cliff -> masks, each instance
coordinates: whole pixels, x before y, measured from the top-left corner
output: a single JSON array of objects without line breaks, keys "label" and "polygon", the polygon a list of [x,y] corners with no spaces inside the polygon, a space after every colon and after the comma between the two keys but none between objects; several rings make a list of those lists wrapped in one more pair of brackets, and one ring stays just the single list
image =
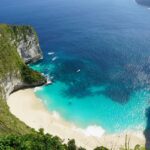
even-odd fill
[{"label": "cliff", "polygon": [[[19,150],[21,149],[32,150],[36,149],[43,150],[49,149],[54,150],[86,150],[82,147],[78,148],[75,144],[75,140],[71,140],[66,144],[64,144],[64,141],[57,137],[52,137],[54,136],[48,134],[44,134],[43,130],[41,128],[38,133],[34,131],[19,120],[9,112],[9,109],[6,103],[7,96],[12,92],[18,89],[28,87],[36,86],[44,84],[46,81],[44,77],[39,73],[29,68],[26,63],[34,62],[42,58],[42,53],[39,45],[37,36],[35,32],[32,27],[26,26],[11,26],[2,24],[4,25],[0,25],[0,149],[5,150],[3,149]],[[96,150],[109,150],[102,146],[94,149]],[[139,149],[140,145],[137,145],[135,149]]]},{"label": "cliff", "polygon": [[28,133],[31,129],[28,128],[25,124],[21,122],[11,114],[10,113],[5,101],[8,95],[12,92],[21,88],[36,86],[44,84],[46,81],[44,77],[39,73],[29,68],[25,63],[34,62],[42,58],[42,53],[39,44],[37,36],[33,28],[29,26],[14,26],[2,24],[0,26],[0,134],[11,133],[18,133],[16,134]]},{"label": "cliff", "polygon": [[35,62],[36,61],[43,58],[41,49],[40,48],[38,39],[36,33],[32,27],[28,26],[12,26],[10,27],[13,32],[15,36],[13,37],[15,37],[15,41],[14,41],[17,47],[17,50],[19,54],[23,59],[25,63]]}]

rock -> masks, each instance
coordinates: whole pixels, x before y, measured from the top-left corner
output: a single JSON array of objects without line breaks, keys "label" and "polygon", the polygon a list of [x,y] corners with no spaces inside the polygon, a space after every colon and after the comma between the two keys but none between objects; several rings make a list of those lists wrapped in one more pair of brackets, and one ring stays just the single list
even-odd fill
[{"label": "rock", "polygon": [[40,47],[39,44],[38,38],[36,34],[36,33],[32,27],[28,26],[12,26],[12,29],[17,36],[16,37],[15,42],[16,40],[17,50],[19,54],[23,59],[25,63],[36,62],[38,60],[43,58],[42,52]]},{"label": "rock", "polygon": [[[43,58],[42,52],[39,43],[36,33],[32,27],[28,26],[16,26],[1,24],[3,25],[0,25],[0,73],[0,96],[7,98],[11,92],[23,88],[32,87],[44,84],[47,80],[39,74],[41,73],[36,72],[31,69],[28,69],[28,66],[25,65],[25,63],[31,63]],[[35,82],[29,83],[28,81],[28,83],[24,80],[26,76],[29,80],[31,75],[31,79]],[[25,71],[23,75],[22,65],[23,66],[27,69],[27,74]],[[39,82],[39,78],[41,79]]]}]

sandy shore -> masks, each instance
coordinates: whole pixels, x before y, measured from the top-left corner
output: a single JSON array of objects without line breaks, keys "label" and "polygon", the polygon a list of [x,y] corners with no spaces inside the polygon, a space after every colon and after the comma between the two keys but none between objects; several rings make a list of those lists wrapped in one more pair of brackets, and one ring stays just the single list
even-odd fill
[{"label": "sandy shore", "polygon": [[144,145],[145,140],[143,135],[141,134],[143,133],[135,132],[130,132],[119,134],[110,135],[106,135],[101,127],[95,126],[95,125],[87,127],[86,129],[82,129],[69,122],[66,121],[61,118],[58,113],[54,112],[51,113],[47,111],[47,110],[42,102],[36,97],[34,93],[34,89],[27,89],[25,90],[21,90],[14,93],[10,95],[7,101],[9,107],[11,112],[22,121],[26,123],[29,126],[36,129],[37,130],[40,128],[44,128],[45,132],[47,132],[53,135],[57,135],[63,139],[64,139],[66,143],[68,140],[73,138],[76,140],[76,144],[86,148],[86,149],[91,150],[96,147],[102,145],[112,149],[117,150],[117,149],[125,144],[125,139],[126,133],[129,139],[130,137],[130,148],[134,147],[134,145],[139,144]]}]

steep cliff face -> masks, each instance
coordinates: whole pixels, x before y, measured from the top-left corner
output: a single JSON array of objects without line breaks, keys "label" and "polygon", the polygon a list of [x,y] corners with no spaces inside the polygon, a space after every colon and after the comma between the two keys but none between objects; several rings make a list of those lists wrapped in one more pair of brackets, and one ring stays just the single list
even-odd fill
[{"label": "steep cliff face", "polygon": [[36,33],[32,27],[28,26],[19,26],[21,27],[15,26],[11,26],[12,30],[16,36],[15,35],[16,40],[15,40],[16,42],[17,50],[19,54],[23,59],[25,63],[34,62],[40,59],[42,59],[42,52],[40,48],[38,39]]},{"label": "steep cliff face", "polygon": [[[25,64],[25,63],[34,62],[42,58],[42,53],[39,45],[37,36],[35,32],[32,27],[26,26],[18,26],[0,25],[0,76],[0,84],[4,91],[3,96],[7,96],[14,90],[25,87],[39,85],[43,84],[45,81],[43,77],[38,73],[28,68]],[[28,75],[31,80],[33,81],[27,81],[28,79],[27,80]],[[26,69],[27,73],[24,73],[24,69]]]},{"label": "steep cliff face", "polygon": [[26,133],[31,130],[30,129],[11,114],[10,114],[9,110],[5,101],[8,95],[13,91],[21,88],[28,87],[36,86],[44,84],[46,81],[44,77],[39,73],[29,68],[25,63],[34,62],[42,58],[42,53],[39,45],[37,36],[35,32],[32,27],[26,26],[13,26],[2,24],[0,26],[0,134],[10,133]]},{"label": "steep cliff face", "polygon": [[34,62],[40,59],[42,59],[42,53],[36,33],[32,27],[28,26],[15,26],[1,25],[1,29],[2,29],[6,31],[5,34],[7,34],[7,39],[8,37],[12,45],[15,45],[20,56],[21,56],[25,63],[32,62]]}]

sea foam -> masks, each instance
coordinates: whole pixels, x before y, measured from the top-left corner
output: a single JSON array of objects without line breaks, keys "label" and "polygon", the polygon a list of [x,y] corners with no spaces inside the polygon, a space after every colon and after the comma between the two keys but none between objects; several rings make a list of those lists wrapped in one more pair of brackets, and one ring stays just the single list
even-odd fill
[{"label": "sea foam", "polygon": [[53,110],[52,115],[55,119],[60,119],[61,118],[59,113],[55,111],[54,112]]},{"label": "sea foam", "polygon": [[44,89],[42,88],[44,87],[35,87],[34,90],[34,92],[36,92]]},{"label": "sea foam", "polygon": [[105,131],[102,127],[95,125],[91,125],[86,128],[85,129],[77,128],[74,130],[81,132],[87,136],[100,137],[102,137],[104,135]]},{"label": "sea foam", "polygon": [[[73,129],[76,133],[77,132],[84,134],[86,136],[91,136],[100,138],[101,137],[104,135],[105,131],[101,126],[94,125],[90,125],[87,127],[83,129],[83,128],[78,127],[75,125],[73,125]],[[56,111],[52,111],[52,115],[55,119],[60,120],[58,119],[62,119],[60,114]],[[72,124],[71,121],[70,123]]]}]

